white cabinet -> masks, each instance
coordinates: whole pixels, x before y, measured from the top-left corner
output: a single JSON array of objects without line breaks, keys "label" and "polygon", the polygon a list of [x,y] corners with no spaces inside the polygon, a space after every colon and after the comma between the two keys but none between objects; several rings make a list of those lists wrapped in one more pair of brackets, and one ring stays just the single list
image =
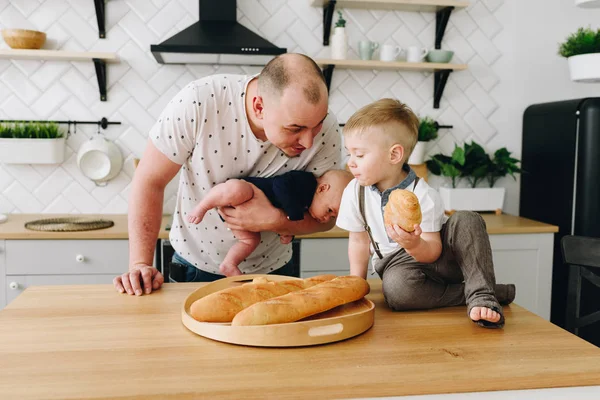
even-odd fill
[{"label": "white cabinet", "polygon": [[0,309],[16,298],[25,288],[35,285],[88,284],[104,284],[111,283],[114,277],[126,271],[128,266],[128,240],[5,240],[0,242]]},{"label": "white cabinet", "polygon": [[[550,310],[552,275],[552,264],[554,233],[532,233],[530,234],[490,234],[490,241],[492,249],[497,283],[514,283],[516,287],[516,296],[515,303],[548,320],[550,319]],[[328,273],[338,275],[349,275],[348,248],[348,239],[301,239],[300,264],[301,277],[305,278],[316,275]],[[371,274],[372,269],[369,265],[368,278],[378,278],[378,274]]]}]

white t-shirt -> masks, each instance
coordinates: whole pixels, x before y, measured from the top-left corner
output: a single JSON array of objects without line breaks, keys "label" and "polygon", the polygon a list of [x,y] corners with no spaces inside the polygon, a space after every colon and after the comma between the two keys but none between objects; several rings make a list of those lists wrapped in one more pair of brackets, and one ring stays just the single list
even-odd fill
[{"label": "white t-shirt", "polygon": [[[447,220],[441,198],[436,190],[428,185],[424,179],[419,179],[415,189],[412,181],[405,189],[413,192],[419,200],[422,214],[422,221],[420,225],[423,232],[437,232],[441,230],[442,226]],[[385,230],[383,214],[382,194],[374,187],[364,187],[365,198],[364,209],[367,221],[374,239],[378,244],[383,257],[400,248],[399,244],[390,239]],[[352,232],[365,232],[364,223],[359,208],[358,197],[360,184],[354,178],[344,190],[336,225],[342,229]],[[373,255],[372,262],[379,260],[371,243],[370,248]]]},{"label": "white t-shirt", "polygon": [[[204,271],[219,274],[218,268],[227,252],[236,241],[231,232],[215,210],[209,211],[199,225],[187,223],[187,214],[213,186],[228,179],[251,176],[264,177],[279,175],[291,170],[306,170],[319,176],[328,170],[340,168],[341,158],[339,125],[334,115],[330,112],[324,122],[322,130],[315,138],[313,146],[302,153],[299,157],[289,158],[272,143],[259,141],[251,131],[246,114],[244,95],[248,84],[254,76],[232,75],[213,75],[192,82],[178,93],[169,103],[149,133],[154,145],[173,162],[183,165],[181,172],[176,204],[170,236],[170,242],[177,253],[191,264]],[[292,257],[291,245],[280,245],[278,234],[271,232],[262,232],[260,245],[239,267],[243,273],[266,273],[284,266]]]}]

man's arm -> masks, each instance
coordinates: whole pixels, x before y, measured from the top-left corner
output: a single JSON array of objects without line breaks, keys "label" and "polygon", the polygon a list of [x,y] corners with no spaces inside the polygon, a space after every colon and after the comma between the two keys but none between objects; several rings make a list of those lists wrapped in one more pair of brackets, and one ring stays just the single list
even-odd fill
[{"label": "man's arm", "polygon": [[254,192],[254,197],[250,200],[242,204],[235,207],[225,207],[220,209],[220,213],[226,221],[230,229],[235,230],[246,230],[255,232],[272,231],[282,235],[299,235],[330,230],[334,227],[335,223],[333,219],[327,223],[320,223],[312,218],[309,213],[305,213],[303,220],[297,221],[289,221],[284,211],[273,206],[262,191],[252,184]]},{"label": "man's arm", "polygon": [[[129,242],[129,272],[125,273],[114,280],[115,287],[121,292],[125,291],[130,294],[141,294],[142,289],[147,293],[157,289],[161,286],[164,280],[158,271],[153,266],[154,253],[162,216],[164,192],[166,186],[178,172],[181,166],[171,161],[156,148],[152,141],[148,141],[147,147],[134,175],[131,192],[129,197],[128,220]],[[140,276],[144,284],[142,288],[140,284]]]},{"label": "man's arm", "polygon": [[368,234],[365,230],[361,232],[349,232],[349,242],[348,253],[350,265],[350,274],[366,279],[367,275],[368,265],[370,255],[369,248],[370,243]]}]

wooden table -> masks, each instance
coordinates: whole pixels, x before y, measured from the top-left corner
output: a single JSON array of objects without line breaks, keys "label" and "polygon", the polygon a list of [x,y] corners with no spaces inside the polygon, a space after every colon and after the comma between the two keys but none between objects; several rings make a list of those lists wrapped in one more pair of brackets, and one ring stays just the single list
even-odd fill
[{"label": "wooden table", "polygon": [[180,313],[183,301],[199,284],[167,284],[159,291],[147,296],[136,297],[119,294],[109,285],[31,287],[0,313],[0,393],[2,398],[32,398],[83,399],[117,397],[143,399],[188,398],[332,398],[369,397],[600,385],[600,349],[570,334],[516,305],[506,308],[507,325],[504,330],[487,330],[478,327],[467,319],[465,306],[422,312],[392,312],[384,305],[379,281],[371,281],[372,291],[369,296],[376,304],[375,325],[362,335],[342,342],[314,347],[277,349],[245,347],[217,342],[193,334],[181,324]]}]

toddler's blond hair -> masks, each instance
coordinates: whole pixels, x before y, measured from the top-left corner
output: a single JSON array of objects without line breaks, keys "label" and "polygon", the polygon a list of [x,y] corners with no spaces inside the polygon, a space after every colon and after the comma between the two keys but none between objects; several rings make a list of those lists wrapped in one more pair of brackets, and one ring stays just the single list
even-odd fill
[{"label": "toddler's blond hair", "polygon": [[[404,149],[404,164],[412,152],[418,140],[418,133],[420,124],[419,119],[411,109],[405,104],[395,99],[388,98],[384,98],[369,104],[356,111],[348,120],[345,125],[343,130],[344,136],[364,133],[366,129],[375,126],[385,127],[384,132],[386,132],[391,140],[401,145]],[[392,129],[394,123],[403,125],[406,129]]]}]

